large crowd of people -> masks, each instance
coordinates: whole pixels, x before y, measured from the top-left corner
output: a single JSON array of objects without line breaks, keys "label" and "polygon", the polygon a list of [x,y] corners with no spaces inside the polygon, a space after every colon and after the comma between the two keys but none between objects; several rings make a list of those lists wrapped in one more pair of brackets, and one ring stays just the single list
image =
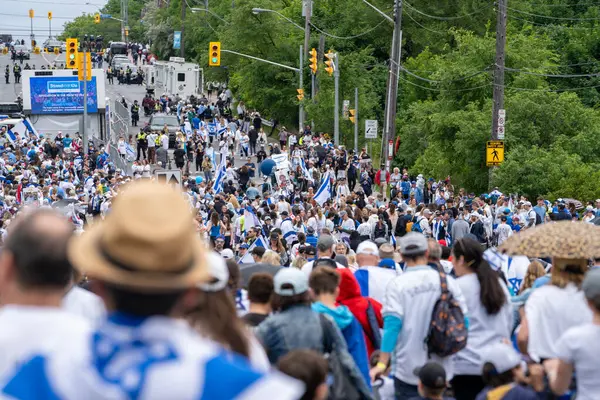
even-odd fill
[{"label": "large crowd of people", "polygon": [[[6,398],[105,399],[426,399],[489,400],[573,398],[591,400],[600,398],[600,383],[594,376],[600,360],[600,270],[594,268],[600,252],[583,256],[550,248],[544,257],[498,251],[549,226],[570,223],[590,228],[600,212],[600,200],[586,206],[571,199],[544,200],[503,194],[499,188],[478,196],[454,185],[450,177],[435,179],[394,167],[391,172],[375,168],[366,148],[352,151],[307,127],[299,134],[280,127],[267,132],[259,113],[249,113],[241,103],[234,113],[229,93],[213,104],[204,98],[173,101],[168,97],[157,100],[159,107],[172,109],[179,119],[179,130],[156,132],[143,126],[135,138],[121,138],[116,148],[124,159],[136,160],[131,175],[117,168],[106,147],[93,142],[85,155],[80,135],[45,136],[29,124],[0,131],[1,206],[0,315],[6,329],[0,337],[0,391]],[[153,171],[172,164],[181,171],[182,182],[161,184]]]}]

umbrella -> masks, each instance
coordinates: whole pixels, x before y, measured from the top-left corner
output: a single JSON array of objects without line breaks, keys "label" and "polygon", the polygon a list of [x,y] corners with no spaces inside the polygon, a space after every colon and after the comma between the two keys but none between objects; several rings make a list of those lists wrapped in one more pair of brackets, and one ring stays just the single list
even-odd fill
[{"label": "umbrella", "polygon": [[578,200],[569,198],[565,198],[567,199],[563,199],[564,203],[568,205],[573,204],[574,204],[576,210],[579,210],[584,208],[583,204]]},{"label": "umbrella", "polygon": [[511,255],[523,255],[531,257],[542,258],[554,257],[566,259],[579,259],[600,258],[600,227],[593,224],[581,222],[561,221],[553,223],[548,223],[523,231],[508,238],[499,248],[503,253]]},{"label": "umbrella", "polygon": [[68,206],[69,204],[74,203],[78,203],[79,201],[80,200],[69,198],[65,199],[62,199],[55,202],[52,205],[53,208],[64,208]]},{"label": "umbrella", "polygon": [[264,263],[256,263],[254,264],[240,264],[241,281],[242,287],[247,287],[249,279],[253,274],[258,273],[267,273],[271,275],[275,275],[282,267]]}]

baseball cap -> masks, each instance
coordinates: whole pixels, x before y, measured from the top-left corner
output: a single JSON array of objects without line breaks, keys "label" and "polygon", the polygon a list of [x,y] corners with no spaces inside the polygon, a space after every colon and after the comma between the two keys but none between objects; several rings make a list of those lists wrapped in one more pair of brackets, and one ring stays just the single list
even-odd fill
[{"label": "baseball cap", "polygon": [[280,212],[280,215],[285,216],[289,215],[288,211],[284,210]]},{"label": "baseball cap", "polygon": [[334,238],[330,235],[321,235],[318,240],[317,244],[317,248],[321,251],[326,251],[330,250],[335,243]]},{"label": "baseball cap", "polygon": [[240,245],[240,248],[247,249],[249,248],[249,245],[246,243],[244,243]]},{"label": "baseball cap", "polygon": [[222,258],[227,259],[232,259],[234,258],[234,254],[232,250],[230,249],[223,249],[220,254]]},{"label": "baseball cap", "polygon": [[427,240],[423,234],[415,232],[410,232],[403,236],[400,240],[400,253],[404,255],[409,255],[425,253],[428,249],[428,245]]},{"label": "baseball cap", "polygon": [[490,363],[494,365],[497,373],[501,374],[510,370],[520,365],[521,359],[519,355],[511,345],[501,342],[497,342],[484,347],[480,353],[481,359],[484,363]]},{"label": "baseball cap", "polygon": [[435,389],[440,389],[446,387],[446,372],[443,366],[435,362],[428,362],[421,367],[414,370],[414,375],[418,377],[421,382],[426,388]]},{"label": "baseball cap", "polygon": [[[217,292],[226,288],[229,278],[229,271],[227,267],[223,256],[215,252],[211,252],[207,255],[208,261],[208,272],[210,276],[209,281],[197,285],[201,290],[209,292]],[[225,249],[230,251],[229,249]]]},{"label": "baseball cap", "polygon": [[362,241],[358,246],[356,253],[358,256],[359,254],[374,255],[379,256],[379,249],[377,245],[373,242],[371,241]]},{"label": "baseball cap", "polygon": [[299,269],[295,268],[284,268],[279,270],[274,277],[274,292],[281,296],[292,296],[305,293],[309,288],[307,275]]},{"label": "baseball cap", "polygon": [[214,240],[223,240],[224,242],[225,238],[223,235],[222,235],[220,235]]},{"label": "baseball cap", "polygon": [[307,234],[311,235],[315,233],[315,229],[312,227],[308,227],[307,230]]},{"label": "baseball cap", "polygon": [[582,289],[587,299],[594,299],[600,296],[600,268],[595,268],[589,271],[588,271],[586,275],[582,285]]},{"label": "baseball cap", "polygon": [[312,246],[305,246],[304,249],[305,254],[308,255],[316,255],[317,250],[316,247]]}]

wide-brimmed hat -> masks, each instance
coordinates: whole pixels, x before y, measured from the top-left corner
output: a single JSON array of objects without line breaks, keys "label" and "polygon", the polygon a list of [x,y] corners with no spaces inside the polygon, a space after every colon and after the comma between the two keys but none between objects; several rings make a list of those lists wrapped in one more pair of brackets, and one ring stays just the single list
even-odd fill
[{"label": "wide-brimmed hat", "polygon": [[149,292],[177,290],[194,287],[209,278],[207,267],[207,250],[196,233],[192,216],[189,211],[189,206],[178,191],[166,185],[148,182],[130,184],[119,196],[105,220],[94,224],[86,233],[79,237],[73,238],[68,247],[68,257],[74,267],[91,278],[117,285]]},{"label": "wide-brimmed hat", "polygon": [[523,231],[508,238],[499,248],[503,253],[511,255],[524,255],[529,257],[544,258],[551,257],[565,259],[579,259],[600,258],[600,227],[588,223],[569,221],[561,221],[553,223],[548,223]]}]

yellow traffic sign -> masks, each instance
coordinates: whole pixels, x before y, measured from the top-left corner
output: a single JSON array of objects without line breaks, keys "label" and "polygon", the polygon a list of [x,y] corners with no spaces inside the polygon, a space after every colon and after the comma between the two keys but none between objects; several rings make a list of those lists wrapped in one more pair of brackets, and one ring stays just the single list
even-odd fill
[{"label": "yellow traffic sign", "polygon": [[486,166],[499,166],[504,160],[504,141],[488,141],[486,145]]}]

